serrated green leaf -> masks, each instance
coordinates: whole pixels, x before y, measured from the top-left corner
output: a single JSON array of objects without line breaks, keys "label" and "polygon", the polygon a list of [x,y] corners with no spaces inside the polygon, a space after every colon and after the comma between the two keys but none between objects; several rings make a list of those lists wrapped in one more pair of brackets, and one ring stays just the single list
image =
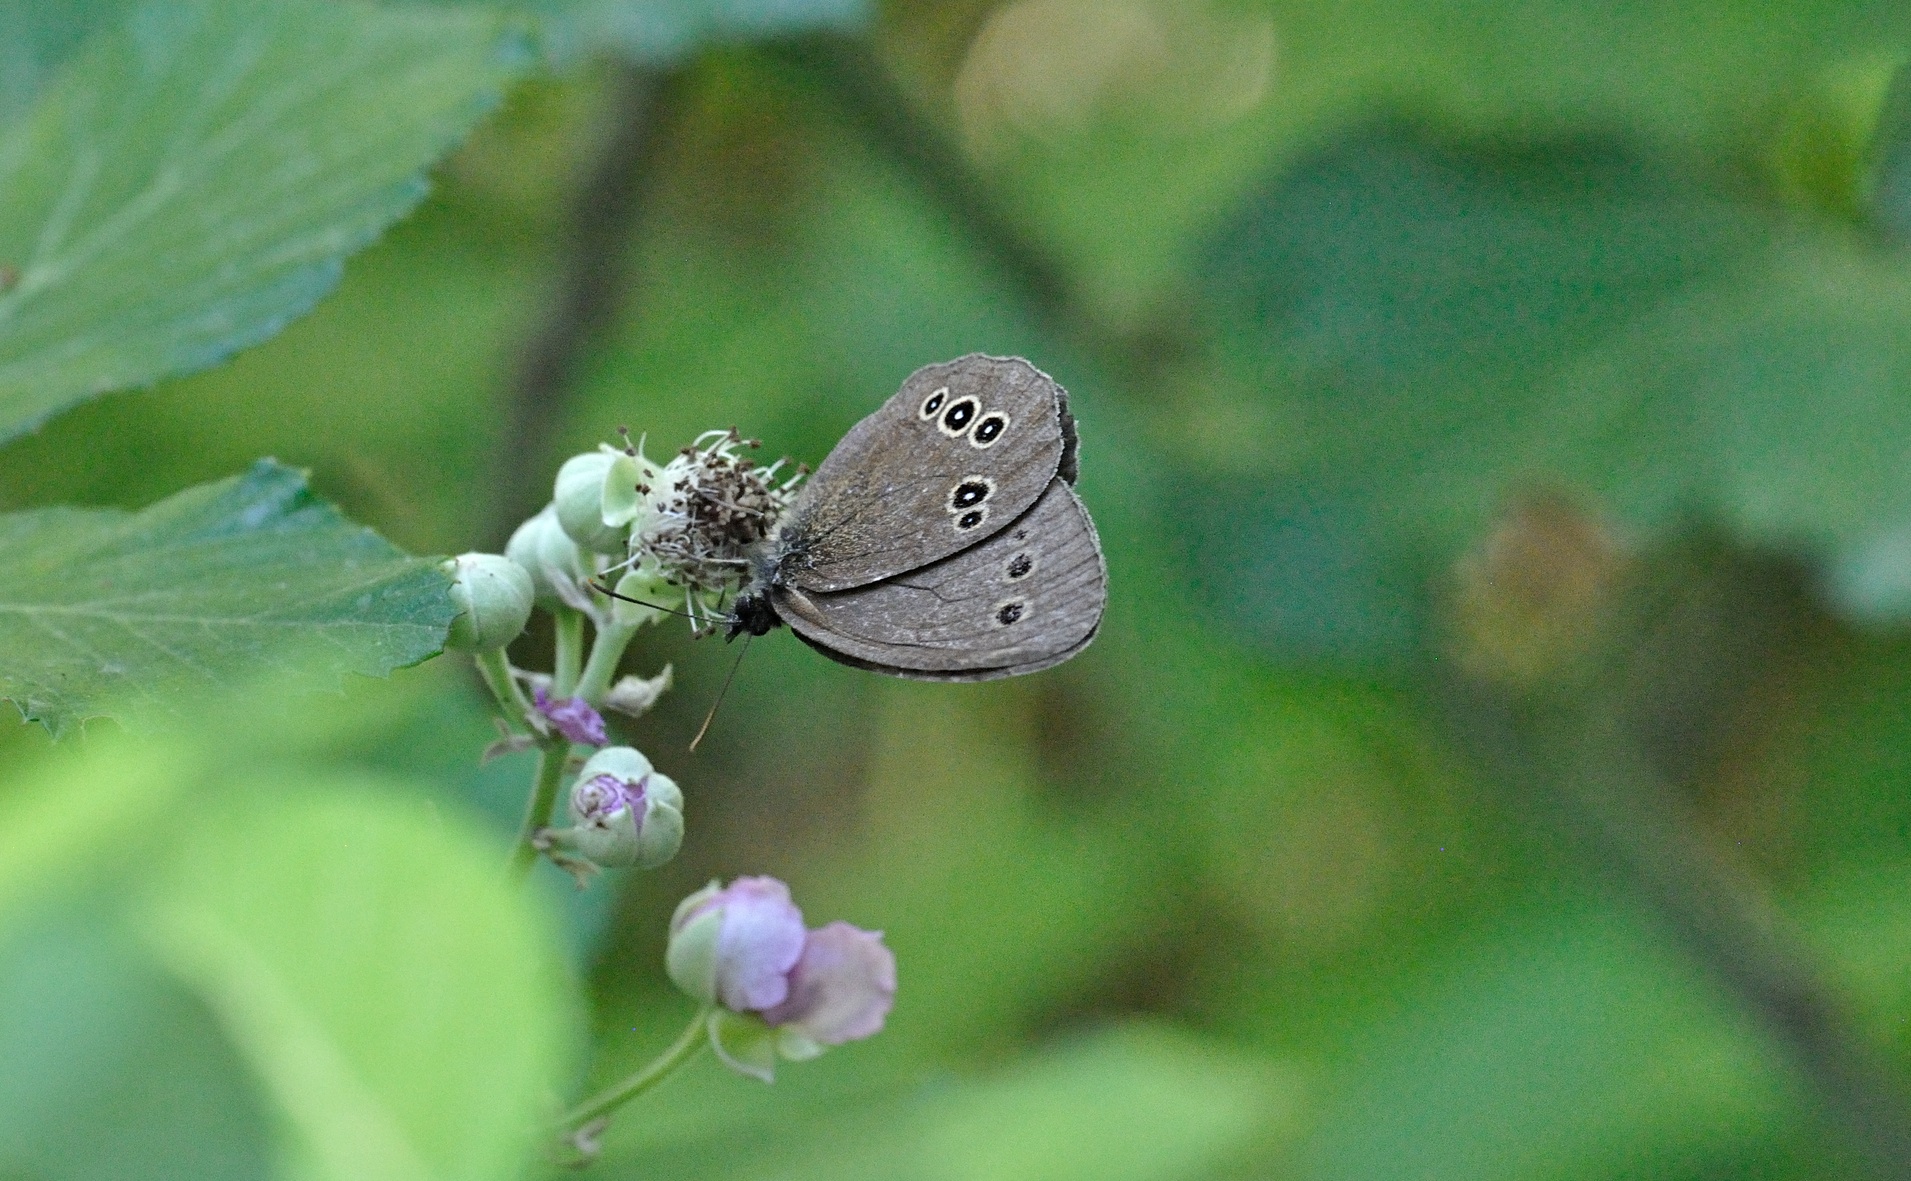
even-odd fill
[{"label": "serrated green leaf", "polygon": [[379,676],[437,653],[452,615],[447,578],[434,563],[409,557],[367,529],[352,524],[307,490],[301,473],[263,460],[246,475],[188,490],[137,513],[57,507],[0,517],[0,654],[0,693],[56,734],[91,715],[125,717],[173,707],[168,695],[184,689],[231,686],[277,668],[298,669],[325,683],[345,672]]},{"label": "serrated green leaf", "polygon": [[612,52],[645,64],[665,64],[681,59],[707,44],[751,40],[860,26],[872,16],[870,0],[523,0],[523,7],[541,19],[547,51],[560,63],[595,52]]},{"label": "serrated green leaf", "polygon": [[287,1161],[313,1181],[486,1181],[520,1176],[545,1128],[571,1034],[572,1014],[548,921],[500,873],[500,849],[421,799],[408,798],[388,784],[312,783],[290,779],[255,784],[247,802],[213,818],[187,843],[147,904],[141,930],[162,960],[204,997],[287,1118]]},{"label": "serrated green leaf", "polygon": [[1911,520],[1911,264],[1840,227],[1802,225],[1616,152],[1569,146],[1512,156],[1458,152],[1388,134],[1341,146],[1298,170],[1229,237],[1216,256],[1229,340],[1269,388],[1290,392],[1298,410],[1289,464],[1395,544],[1450,562],[1514,496],[1562,488],[1643,539],[1699,516],[1727,525],[1741,541],[1832,559],[1837,600],[1854,614],[1901,615],[1911,610],[1911,561],[1902,542]]},{"label": "serrated green leaf", "polygon": [[523,56],[499,15],[479,11],[391,10],[314,0],[148,0],[89,44],[42,93],[31,112],[0,135],[0,382],[0,441],[87,397],[206,366],[273,334],[335,285],[343,259],[412,207],[426,190],[421,171],[457,142],[498,98]]}]

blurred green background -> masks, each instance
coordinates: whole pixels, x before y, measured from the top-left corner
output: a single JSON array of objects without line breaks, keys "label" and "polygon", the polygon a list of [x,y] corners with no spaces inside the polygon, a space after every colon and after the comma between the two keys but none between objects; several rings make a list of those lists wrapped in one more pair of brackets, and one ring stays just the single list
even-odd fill
[{"label": "blurred green background", "polygon": [[[971,687],[898,683],[831,664],[781,632],[755,644],[700,752],[684,751],[735,653],[669,623],[638,638],[626,668],[678,673],[659,711],[621,730],[686,790],[689,840],[665,871],[541,893],[589,1005],[563,1077],[602,1083],[648,1059],[691,1011],[660,971],[668,908],[712,876],[780,875],[810,914],[885,930],[902,982],[888,1031],[759,1085],[699,1062],[616,1122],[596,1174],[608,1178],[1240,1179],[1819,1178],[1911,1174],[1911,636],[1911,91],[1892,79],[1911,52],[1911,8],[1850,0],[1646,4],[1557,0],[974,0],[648,6],[728,16],[675,41],[614,36],[647,6],[602,0],[549,25],[552,56],[436,171],[425,203],[347,265],[338,290],[274,338],[209,371],[91,402],[0,450],[0,507],[140,506],[275,455],[358,520],[420,555],[499,546],[562,459],[628,425],[663,452],[730,424],[811,464],[917,366],[972,351],[1026,355],[1069,388],[1083,439],[1082,490],[1106,545],[1112,592],[1103,635],[1081,658],[1044,675]],[[274,1092],[234,1058],[231,1029],[98,922],[134,842],[54,866],[74,886],[9,926],[0,966],[0,1177],[254,1177],[276,1167]],[[469,661],[451,656],[258,720],[206,724],[262,794],[294,764],[316,800],[387,792],[503,847],[528,774],[518,757],[477,765],[492,729]],[[0,805],[57,782],[79,812],[115,771],[22,724],[5,733]],[[525,377],[555,318],[571,358],[552,381]],[[595,282],[601,323],[567,334],[557,309]],[[513,650],[541,667],[548,634]]]}]

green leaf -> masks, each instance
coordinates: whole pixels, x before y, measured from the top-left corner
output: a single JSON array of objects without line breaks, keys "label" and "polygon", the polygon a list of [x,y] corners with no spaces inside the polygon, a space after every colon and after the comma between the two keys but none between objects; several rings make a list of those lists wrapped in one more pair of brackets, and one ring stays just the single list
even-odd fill
[{"label": "green leaf", "polygon": [[744,41],[860,26],[872,16],[870,0],[522,0],[523,8],[541,18],[547,51],[560,63],[599,51],[615,52],[642,63],[661,65],[679,60],[710,43]]},{"label": "green leaf", "polygon": [[70,58],[95,31],[122,18],[135,0],[0,0],[0,125],[11,123],[27,110],[60,65]]},{"label": "green leaf", "polygon": [[1870,208],[1875,219],[1902,244],[1911,244],[1911,63],[1899,65],[1883,104],[1870,152]]},{"label": "green leaf", "polygon": [[511,79],[523,56],[495,13],[390,9],[308,0],[149,0],[91,42],[44,91],[30,114],[0,133],[0,258],[8,282],[0,296],[0,441],[17,435],[71,404],[104,392],[207,366],[272,335],[336,284],[343,259],[412,207],[426,190],[421,172],[463,137]]},{"label": "green leaf", "polygon": [[290,779],[252,784],[248,801],[210,819],[185,846],[150,897],[141,926],[160,959],[204,996],[284,1114],[291,1136],[286,1151],[302,1176],[339,1181],[486,1181],[520,1176],[543,1130],[564,1064],[573,1018],[548,919],[501,874],[501,849],[422,799],[407,798],[384,783],[311,783]]},{"label": "green leaf", "polygon": [[60,912],[0,953],[0,1176],[51,1181],[251,1181],[269,1174],[272,1155],[271,1127],[263,1095],[202,1003],[163,973],[94,909]]},{"label": "green leaf", "polygon": [[300,473],[263,460],[245,476],[190,489],[137,513],[57,507],[0,516],[0,643],[0,693],[56,734],[85,717],[176,709],[167,696],[187,688],[232,686],[274,668],[295,669],[327,682],[346,671],[379,676],[439,652],[453,609],[446,577],[434,563],[407,556],[310,494]]},{"label": "green leaf", "polygon": [[1225,340],[1254,384],[1290,393],[1292,451],[1275,459],[1396,549],[1450,562],[1512,498],[1530,490],[1565,489],[1639,538],[1680,528],[1696,514],[1727,526],[1741,542],[1827,559],[1835,599],[1854,615],[1904,618],[1911,606],[1911,262],[1836,225],[1801,225],[1620,152],[1572,144],[1514,154],[1456,151],[1388,132],[1340,145],[1299,168],[1249,213],[1214,253]]},{"label": "green leaf", "polygon": [[[1665,4],[1588,4],[1575,0],[1364,0],[1324,5],[1303,0],[1211,1],[1124,5],[1120,19],[1095,0],[1054,1],[1040,5],[1001,5],[971,46],[955,91],[971,140],[992,146],[990,162],[1024,201],[1048,246],[1077,267],[1081,288],[1112,315],[1132,314],[1138,302],[1174,302],[1192,240],[1222,215],[1239,188],[1272,161],[1288,162],[1382,109],[1492,138],[1589,131],[1633,137],[1685,156],[1741,155],[1770,136],[1769,121],[1819,72],[1902,50],[1911,40],[1911,8],[1891,0],[1785,0],[1759,5],[1713,0]],[[1257,40],[1268,48],[1259,57],[1242,51]],[[947,18],[917,16],[918,28]]]},{"label": "green leaf", "polygon": [[[1662,943],[1604,907],[1554,903],[1549,912],[1524,915],[1453,951],[1418,993],[1394,1000],[1389,1016],[1368,1026],[1346,1056],[1305,1149],[1309,1177],[1329,1181],[1408,1176],[1424,1181],[1502,1181],[1540,1176],[1587,1177],[1792,1175],[1730,1167],[1741,1153],[1772,1162],[1826,1155],[1783,1071],[1720,1003],[1718,996]],[[1686,1170],[1662,1171],[1661,1161],[1686,1161]],[[1834,1170],[1800,1172],[1808,1176],[1840,1175]]]},{"label": "green leaf", "polygon": [[[768,1119],[750,1113],[749,1096],[767,1093],[758,1083],[724,1077],[713,1065],[657,1094],[654,1118],[613,1125],[603,1164],[619,1176],[666,1176],[698,1181],[770,1177],[798,1181],[1171,1181],[1233,1174],[1216,1171],[1252,1149],[1293,1137],[1300,1105],[1297,1082],[1289,1073],[1227,1047],[1159,1025],[1130,1023],[1052,1045],[985,1076],[944,1080],[932,1087],[880,1087],[787,1106]],[[802,1087],[801,1074],[819,1069],[816,1063],[783,1064],[776,1088]],[[685,1136],[671,1115],[693,1107],[704,1117],[700,1135]],[[854,1049],[831,1050],[820,1062]]]}]

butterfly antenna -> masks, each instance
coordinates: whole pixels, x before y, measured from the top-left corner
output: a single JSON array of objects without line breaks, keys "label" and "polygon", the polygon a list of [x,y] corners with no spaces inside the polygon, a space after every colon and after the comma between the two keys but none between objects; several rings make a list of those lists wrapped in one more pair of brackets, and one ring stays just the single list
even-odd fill
[{"label": "butterfly antenna", "polygon": [[694,752],[708,731],[747,651],[753,634],[745,632],[745,641],[715,701],[710,708],[699,730],[688,746],[689,751]]},{"label": "butterfly antenna", "polygon": [[684,611],[680,611],[644,600],[624,595],[588,579],[587,584],[594,590],[610,598],[631,603],[696,621],[697,617]]}]

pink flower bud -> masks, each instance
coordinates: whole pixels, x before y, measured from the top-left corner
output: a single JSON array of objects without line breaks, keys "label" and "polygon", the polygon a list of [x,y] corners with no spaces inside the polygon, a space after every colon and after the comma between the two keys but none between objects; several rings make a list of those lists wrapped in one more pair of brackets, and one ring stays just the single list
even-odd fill
[{"label": "pink flower bud", "polygon": [[789,975],[803,951],[806,937],[802,917],[783,882],[767,877],[744,877],[723,888],[714,883],[683,901],[673,917],[665,967],[674,982],[693,997],[739,1012],[763,1010],[782,1003],[789,994]]},{"label": "pink flower bud", "polygon": [[665,964],[673,981],[694,998],[721,1006],[710,1018],[709,1035],[720,1059],[733,1069],[765,1081],[773,1079],[776,1057],[805,1061],[829,1047],[871,1036],[882,1029],[896,993],[896,961],[879,934],[839,921],[809,932],[783,883],[769,877],[739,878],[727,888],[714,883],[680,903],[672,922]]}]

